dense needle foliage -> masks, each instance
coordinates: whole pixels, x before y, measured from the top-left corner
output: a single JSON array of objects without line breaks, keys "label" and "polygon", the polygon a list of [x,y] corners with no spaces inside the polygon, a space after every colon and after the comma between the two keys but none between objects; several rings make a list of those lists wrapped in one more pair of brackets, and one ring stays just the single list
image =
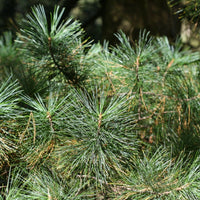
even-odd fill
[{"label": "dense needle foliage", "polygon": [[111,46],[106,42],[102,45],[94,44],[86,39],[80,23],[72,19],[60,21],[65,10],[57,6],[50,15],[50,22],[48,18],[43,6],[39,5],[32,8],[32,12],[23,20],[16,40],[13,43],[11,33],[5,33],[0,39],[0,68],[1,72],[0,105],[0,199],[12,200],[35,199],[41,200],[60,199],[153,199],[200,199],[200,159],[199,155],[200,141],[200,131],[199,66],[200,54],[183,49],[178,39],[174,45],[170,44],[167,38],[154,38],[146,31],[141,31],[138,41],[131,42],[123,32],[116,34],[119,42],[116,46]]}]

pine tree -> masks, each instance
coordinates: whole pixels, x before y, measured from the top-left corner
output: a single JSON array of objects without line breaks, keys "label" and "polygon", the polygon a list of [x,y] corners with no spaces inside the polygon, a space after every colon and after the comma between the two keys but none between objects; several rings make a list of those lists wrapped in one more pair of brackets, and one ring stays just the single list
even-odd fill
[{"label": "pine tree", "polygon": [[[148,31],[140,31],[139,40],[133,43],[122,31],[115,35],[120,42],[115,46],[110,46],[108,42],[95,44],[86,39],[80,23],[72,19],[61,21],[64,9],[56,6],[48,21],[47,13],[41,4],[32,8],[32,12],[22,21],[21,29],[14,43],[9,32],[0,39],[0,65],[3,76],[0,89],[0,172],[1,176],[0,199],[12,200],[17,199],[122,199],[200,199],[199,165],[200,130],[199,123],[200,110],[199,89],[199,71],[198,66],[200,58],[199,53],[183,49],[179,39],[173,46],[166,37],[158,38],[151,37]],[[10,61],[5,58],[14,55]],[[7,79],[7,74],[14,74]]]}]

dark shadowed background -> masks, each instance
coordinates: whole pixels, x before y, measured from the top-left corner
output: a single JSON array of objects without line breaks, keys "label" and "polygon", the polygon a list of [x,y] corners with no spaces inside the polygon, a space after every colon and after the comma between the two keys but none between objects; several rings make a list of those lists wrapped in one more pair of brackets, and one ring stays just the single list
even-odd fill
[{"label": "dark shadowed background", "polygon": [[122,30],[133,40],[137,39],[138,33],[140,29],[147,29],[154,35],[166,35],[172,40],[174,40],[180,32],[180,22],[172,9],[168,4],[167,0],[96,0],[50,0],[52,1],[44,0],[0,0],[0,33],[9,30],[15,31],[18,29],[20,20],[30,9],[30,7],[36,4],[42,4],[46,7],[46,11],[48,12],[53,10],[55,3],[66,8],[64,19],[70,16],[80,20],[84,29],[85,29],[88,36],[95,41],[107,39],[112,43],[116,42],[113,34],[121,30]]}]

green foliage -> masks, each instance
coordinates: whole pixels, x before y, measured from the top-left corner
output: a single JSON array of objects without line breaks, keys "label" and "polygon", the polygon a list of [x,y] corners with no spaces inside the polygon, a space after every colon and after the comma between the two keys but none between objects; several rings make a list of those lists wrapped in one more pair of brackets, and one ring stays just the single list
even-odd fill
[{"label": "green foliage", "polygon": [[147,153],[142,156],[142,158],[138,158],[134,160],[134,164],[133,169],[129,176],[124,178],[124,183],[120,185],[116,185],[115,189],[119,191],[119,197],[115,199],[149,199],[199,199],[199,188],[198,184],[199,170],[199,157],[196,158],[193,163],[188,162],[188,160],[184,158],[184,154],[180,154],[179,158],[174,161],[171,157],[170,153],[160,148],[151,155],[148,155],[152,153]]},{"label": "green foliage", "polygon": [[83,40],[83,31],[79,23],[70,19],[66,21],[61,21],[64,12],[64,8],[60,10],[59,6],[55,7],[54,11],[51,15],[51,21],[48,23],[44,8],[41,4],[32,8],[32,14],[28,14],[25,20],[23,20],[21,32],[18,42],[22,44],[22,48],[24,48],[26,54],[41,64],[42,63],[41,73],[46,73],[48,70],[48,77],[53,77],[61,73],[65,76],[66,80],[70,83],[74,85],[80,85],[83,80],[85,79],[86,73],[88,70],[86,65],[87,61],[84,54],[85,53],[85,49],[88,45],[86,40]]},{"label": "green foliage", "polygon": [[6,186],[1,188],[0,199],[3,200],[3,199],[10,200],[24,199],[22,195],[21,196],[23,189],[23,177],[22,177],[20,172],[15,170],[12,173],[10,168],[8,176],[8,178]]},{"label": "green foliage", "polygon": [[27,62],[29,61],[22,61],[22,59],[24,55],[19,51],[18,46],[19,45],[14,42],[13,41],[13,37],[11,33],[12,32],[5,32],[0,38],[0,63],[1,81],[8,77],[12,74],[12,79],[15,80],[17,79],[19,83],[23,90],[23,92],[31,96],[34,96],[34,93],[41,92],[45,93],[44,92],[44,88],[45,90],[49,84],[45,78],[45,76],[41,74],[41,75],[36,72],[37,71],[30,68],[32,67],[27,67]]},{"label": "green foliage", "polygon": [[[1,177],[0,199],[92,199],[199,199],[199,163],[200,132],[199,119],[200,114],[199,103],[199,53],[183,50],[181,43],[178,39],[174,45],[170,44],[166,37],[158,38],[151,37],[147,31],[140,31],[139,40],[132,43],[122,31],[116,35],[119,40],[118,45],[110,47],[106,41],[102,47],[99,43],[91,45],[85,38],[80,23],[72,19],[61,21],[64,10],[57,6],[52,14],[49,22],[43,6],[39,5],[32,8],[32,12],[24,19],[17,39],[13,43],[11,33],[6,33],[0,40],[0,63],[3,76],[0,89],[0,173]],[[13,55],[13,59],[7,61],[7,55]],[[14,75],[4,79],[11,71]]]},{"label": "green foliage", "polygon": [[27,121],[26,127],[24,131],[21,135],[20,138],[22,146],[23,158],[26,162],[29,168],[33,168],[37,165],[43,164],[40,159],[46,160],[54,148],[56,140],[56,135],[60,128],[61,128],[61,124],[63,119],[62,114],[65,110],[65,106],[67,97],[63,98],[59,98],[58,94],[50,92],[47,100],[43,100],[40,95],[36,95],[36,99],[32,99],[29,97],[24,97],[24,103],[30,108],[27,108],[25,114],[24,113],[25,118],[25,122]]},{"label": "green foliage", "polygon": [[55,199],[61,199],[65,200],[70,199],[73,197],[74,193],[70,189],[70,185],[55,174],[48,170],[42,170],[42,171],[30,173],[25,182],[24,186],[25,186],[27,191],[23,192],[23,198],[26,199],[32,199],[36,200],[36,199],[40,200]]},{"label": "green foliage", "polygon": [[106,183],[108,178],[121,171],[125,170],[129,162],[131,156],[137,153],[137,139],[131,125],[130,115],[127,115],[127,101],[126,97],[107,97],[105,91],[96,92],[97,90],[91,94],[81,91],[80,92],[74,91],[74,95],[70,94],[70,98],[72,98],[70,107],[67,108],[65,112],[67,113],[65,123],[66,126],[61,133],[60,139],[63,143],[56,151],[57,157],[59,157],[58,168],[64,170],[65,175],[74,177],[81,176],[88,176],[88,180],[94,178],[101,184]]},{"label": "green foliage", "polygon": [[17,147],[17,146],[14,141],[16,135],[14,133],[16,122],[17,115],[20,113],[17,107],[17,103],[19,102],[19,92],[20,94],[19,86],[15,80],[15,82],[11,82],[11,77],[6,81],[2,83],[1,82],[0,93],[0,167],[2,167],[4,163],[9,163],[10,161],[10,157],[9,159],[10,154],[16,151]]},{"label": "green foliage", "polygon": [[[9,76],[11,72],[12,72],[14,67],[19,64],[20,60],[19,62],[18,54],[16,49],[16,45],[13,41],[12,35],[11,32],[5,32],[0,38],[0,70],[2,77]],[[2,81],[2,78],[1,79]]]}]

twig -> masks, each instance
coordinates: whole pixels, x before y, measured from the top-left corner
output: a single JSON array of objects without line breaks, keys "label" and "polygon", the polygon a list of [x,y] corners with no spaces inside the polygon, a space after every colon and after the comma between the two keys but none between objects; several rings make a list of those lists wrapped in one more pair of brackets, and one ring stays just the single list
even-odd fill
[{"label": "twig", "polygon": [[58,68],[61,72],[63,72],[62,68],[56,60],[53,53],[52,48],[51,41],[51,37],[48,38],[49,51],[52,59],[54,63]]},{"label": "twig", "polygon": [[100,132],[102,120],[102,114],[100,112],[98,122],[98,135],[100,135]]},{"label": "twig", "polygon": [[147,187],[142,189],[137,189],[130,186],[115,186],[115,191],[117,188],[118,192],[121,190],[126,190],[131,191],[135,193],[147,193],[154,194],[158,196],[161,196],[170,194],[175,191],[180,191],[188,187],[189,187],[190,184],[188,183],[186,184],[181,186],[171,190],[172,191],[166,191],[158,193],[153,191],[151,187]]},{"label": "twig", "polygon": [[36,126],[34,117],[32,112],[31,111],[29,118],[26,128],[22,134],[20,136],[20,143],[21,143],[24,137],[26,132],[28,132],[28,130],[30,123],[30,122],[32,118],[33,124],[34,134],[33,138],[33,142],[35,145],[36,135]]},{"label": "twig", "polygon": [[[138,112],[139,116],[138,114],[138,120],[140,120],[141,116],[141,110],[142,102],[145,108],[145,110],[148,110],[145,103],[143,97],[143,93],[141,85],[139,88],[139,99]],[[138,85],[140,83],[139,74],[139,68],[140,62],[139,64],[140,57],[138,56],[136,60],[136,80]]]},{"label": "twig", "polygon": [[54,130],[52,118],[49,112],[47,112],[47,117],[49,120],[51,129],[54,133],[55,130]]},{"label": "twig", "polygon": [[107,77],[109,82],[110,82],[113,92],[116,93],[116,90],[114,86],[110,77],[109,76],[108,72],[106,72]]},{"label": "twig", "polygon": [[164,89],[164,85],[166,74],[167,76],[168,71],[174,62],[174,59],[172,59],[168,65],[164,74],[163,77],[162,82],[163,80],[162,85]]}]

